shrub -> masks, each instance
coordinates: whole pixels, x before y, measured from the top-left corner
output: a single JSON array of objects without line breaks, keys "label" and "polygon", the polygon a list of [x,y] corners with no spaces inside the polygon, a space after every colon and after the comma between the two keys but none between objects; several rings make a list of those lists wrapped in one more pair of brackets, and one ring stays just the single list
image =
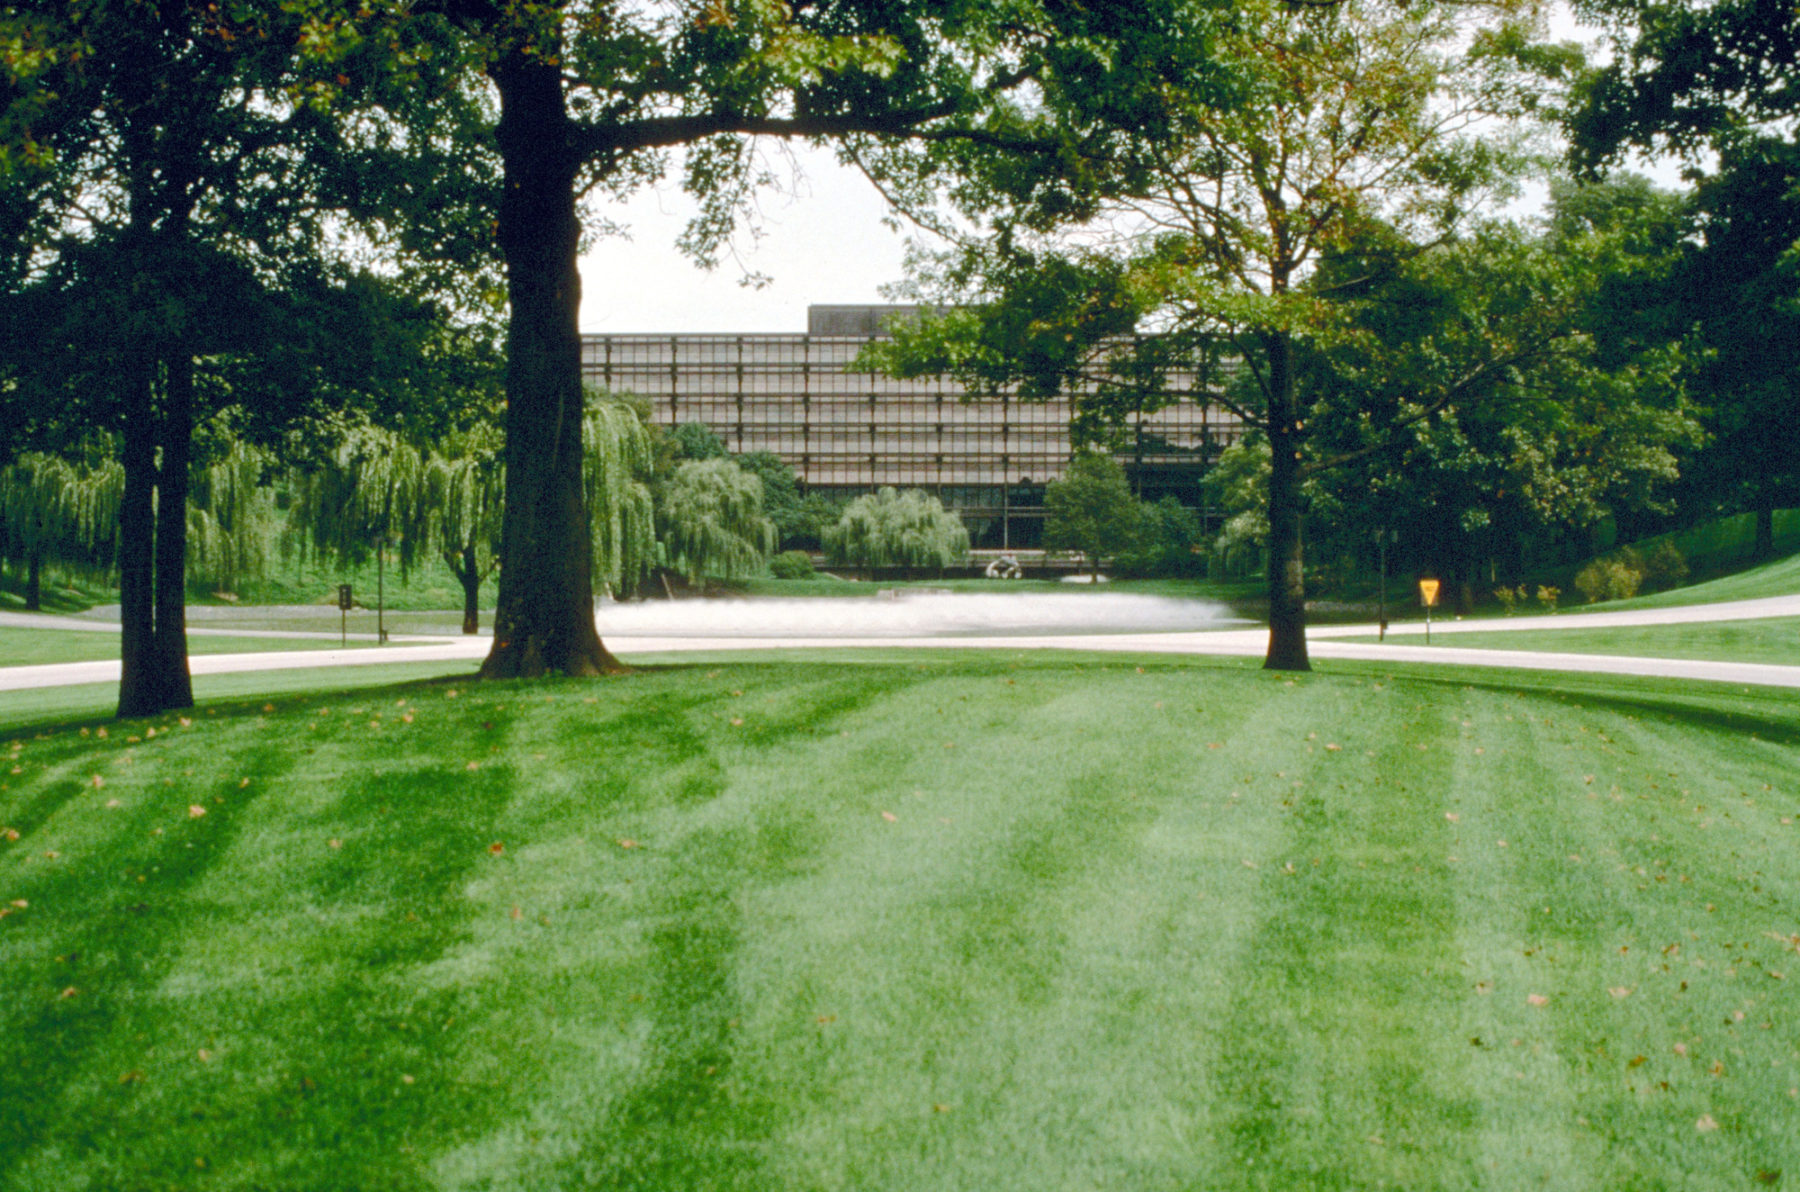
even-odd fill
[{"label": "shrub", "polygon": [[810,557],[806,552],[797,550],[788,550],[775,555],[770,561],[770,571],[775,578],[785,580],[797,580],[810,578],[815,574]]},{"label": "shrub", "polygon": [[1526,589],[1521,585],[1516,588],[1502,586],[1494,589],[1494,595],[1503,607],[1506,615],[1510,616],[1515,614],[1518,605],[1527,599]]},{"label": "shrub", "polygon": [[1535,597],[1547,612],[1556,612],[1561,590],[1552,586],[1540,585],[1536,588]]},{"label": "shrub", "polygon": [[1641,562],[1634,552],[1626,551],[1614,556],[1592,560],[1576,574],[1574,582],[1588,603],[1624,599],[1636,595],[1644,577]]}]

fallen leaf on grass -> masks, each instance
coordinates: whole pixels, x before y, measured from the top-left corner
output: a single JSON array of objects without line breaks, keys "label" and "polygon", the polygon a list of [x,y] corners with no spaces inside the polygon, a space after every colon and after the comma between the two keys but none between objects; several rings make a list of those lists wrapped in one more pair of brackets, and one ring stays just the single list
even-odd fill
[{"label": "fallen leaf on grass", "polygon": [[1526,999],[1529,1004],[1535,1007],[1541,1007],[1549,1004],[1549,998],[1543,994],[1531,993]]},{"label": "fallen leaf on grass", "polygon": [[741,717],[732,717],[729,723],[734,727],[742,726],[745,720]]},{"label": "fallen leaf on grass", "polygon": [[1629,996],[1633,991],[1630,987],[1609,987],[1608,991],[1610,995],[1616,999],[1622,999]]},{"label": "fallen leaf on grass", "polygon": [[140,1082],[144,1079],[143,1071],[134,1069],[121,1075],[118,1082],[121,1086]]},{"label": "fallen leaf on grass", "polygon": [[621,838],[616,841],[617,846],[622,849],[634,849],[640,846],[634,839],[626,838]]},{"label": "fallen leaf on grass", "polygon": [[488,852],[492,855],[499,855],[503,853],[505,848],[504,843],[499,841],[495,841],[488,846]]},{"label": "fallen leaf on grass", "polygon": [[893,812],[883,810],[880,814],[885,821],[892,823],[897,821],[897,817]]},{"label": "fallen leaf on grass", "polygon": [[1460,814],[1453,812],[1444,812],[1444,818],[1448,821],[1454,823],[1460,821]]},{"label": "fallen leaf on grass", "polygon": [[72,986],[64,989],[59,996],[62,1000],[72,999],[78,995],[78,990]]},{"label": "fallen leaf on grass", "polygon": [[1719,1129],[1719,1123],[1708,1113],[1700,1116],[1695,1123],[1695,1129],[1699,1132],[1712,1132]]},{"label": "fallen leaf on grass", "polygon": [[1688,1053],[1688,1049],[1685,1043],[1679,1042],[1673,1045],[1673,1051],[1677,1054],[1685,1057]]},{"label": "fallen leaf on grass", "polygon": [[1634,1056],[1627,1064],[1629,1069],[1635,1069],[1648,1062],[1648,1058],[1642,1054]]},{"label": "fallen leaf on grass", "polygon": [[92,776],[91,783],[96,788],[104,787],[104,778],[100,775],[96,774]]},{"label": "fallen leaf on grass", "polygon": [[512,920],[517,921],[522,918],[522,911],[520,906],[515,904],[510,907],[510,916]]},{"label": "fallen leaf on grass", "polygon": [[479,769],[480,765],[479,761],[472,760],[467,762],[465,768],[468,771],[475,771]]},{"label": "fallen leaf on grass", "polygon": [[201,818],[207,814],[207,809],[203,806],[199,804],[190,804],[188,808],[188,814],[190,818]]},{"label": "fallen leaf on grass", "polygon": [[209,1062],[213,1055],[208,1049],[202,1048],[197,1051],[197,1059],[201,1062]]},{"label": "fallen leaf on grass", "polygon": [[328,847],[334,850],[341,849],[342,845],[341,839],[333,838],[328,841]]}]

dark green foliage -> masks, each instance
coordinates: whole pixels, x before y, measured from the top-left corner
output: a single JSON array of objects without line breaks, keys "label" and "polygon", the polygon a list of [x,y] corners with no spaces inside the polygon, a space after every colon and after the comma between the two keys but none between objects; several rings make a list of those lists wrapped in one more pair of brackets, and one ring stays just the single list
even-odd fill
[{"label": "dark green foliage", "polygon": [[734,457],[738,466],[761,480],[763,487],[763,513],[774,523],[779,546],[785,548],[816,547],[821,527],[835,519],[835,509],[826,504],[822,511],[819,502],[801,498],[796,472],[778,455],[768,451],[757,451]]},{"label": "dark green foliage", "polygon": [[1144,505],[1137,543],[1117,556],[1117,566],[1127,574],[1164,578],[1201,576],[1206,573],[1208,545],[1204,540],[1199,513],[1181,504],[1174,496],[1166,496],[1154,503]]},{"label": "dark green foliage", "polygon": [[723,458],[729,453],[722,439],[703,423],[692,421],[679,424],[667,432],[677,461],[704,460]]}]

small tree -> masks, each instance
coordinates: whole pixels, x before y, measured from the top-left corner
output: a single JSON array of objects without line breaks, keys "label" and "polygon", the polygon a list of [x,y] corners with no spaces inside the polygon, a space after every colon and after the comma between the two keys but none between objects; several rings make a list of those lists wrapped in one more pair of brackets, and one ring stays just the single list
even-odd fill
[{"label": "small tree", "polygon": [[964,561],[969,549],[969,535],[960,518],[943,507],[941,500],[916,488],[902,492],[885,486],[877,492],[856,498],[845,507],[835,525],[826,528],[821,535],[826,554],[834,564],[859,566],[870,569],[885,567],[948,567]]},{"label": "small tree", "polygon": [[1073,549],[1085,554],[1097,583],[1102,554],[1114,554],[1134,548],[1145,520],[1142,505],[1133,495],[1122,467],[1109,456],[1087,451],[1075,457],[1063,479],[1048,483],[1045,496],[1046,518],[1044,542],[1049,549]]},{"label": "small tree", "polygon": [[703,584],[707,574],[730,578],[759,574],[775,544],[775,528],[762,511],[762,485],[759,479],[725,458],[683,462],[660,490],[656,517],[667,565],[692,584]]}]

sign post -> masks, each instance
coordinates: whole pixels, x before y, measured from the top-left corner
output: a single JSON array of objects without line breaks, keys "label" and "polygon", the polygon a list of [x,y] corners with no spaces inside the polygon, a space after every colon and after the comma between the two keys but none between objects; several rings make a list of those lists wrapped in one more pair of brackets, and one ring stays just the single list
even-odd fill
[{"label": "sign post", "polygon": [[1438,603],[1440,587],[1440,581],[1434,578],[1426,578],[1419,581],[1420,598],[1425,611],[1426,644],[1430,645],[1431,608]]},{"label": "sign post", "polygon": [[341,646],[347,646],[347,613],[354,605],[351,584],[339,584],[338,589],[338,605],[340,612]]}]

